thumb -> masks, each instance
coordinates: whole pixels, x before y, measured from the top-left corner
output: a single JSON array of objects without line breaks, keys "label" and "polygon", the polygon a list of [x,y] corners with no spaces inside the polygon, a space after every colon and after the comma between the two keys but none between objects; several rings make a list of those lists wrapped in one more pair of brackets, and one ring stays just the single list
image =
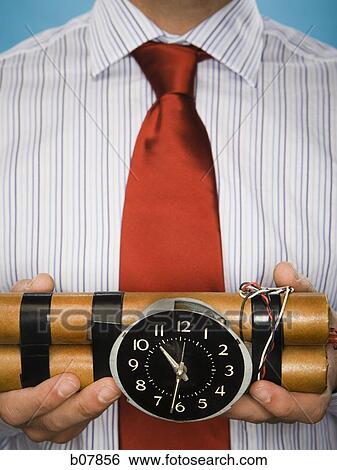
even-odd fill
[{"label": "thumb", "polygon": [[309,279],[303,275],[298,273],[294,266],[289,262],[281,262],[276,265],[274,270],[273,277],[275,283],[277,287],[287,286],[291,286],[298,292],[314,292],[315,290]]},{"label": "thumb", "polygon": [[48,273],[42,273],[37,275],[31,279],[24,279],[19,281],[12,287],[11,292],[23,292],[42,293],[46,293],[54,291],[54,280]]}]

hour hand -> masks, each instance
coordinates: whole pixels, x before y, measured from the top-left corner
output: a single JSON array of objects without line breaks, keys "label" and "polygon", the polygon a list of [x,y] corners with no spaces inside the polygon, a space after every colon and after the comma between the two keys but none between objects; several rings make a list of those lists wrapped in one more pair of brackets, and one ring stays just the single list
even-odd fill
[{"label": "hour hand", "polygon": [[[179,369],[179,365],[169,353],[161,346],[160,345],[160,349],[161,351],[172,367],[176,375]],[[188,380],[188,376],[186,374],[186,366],[184,366],[184,370],[185,369],[181,377],[182,380],[186,381]]]}]

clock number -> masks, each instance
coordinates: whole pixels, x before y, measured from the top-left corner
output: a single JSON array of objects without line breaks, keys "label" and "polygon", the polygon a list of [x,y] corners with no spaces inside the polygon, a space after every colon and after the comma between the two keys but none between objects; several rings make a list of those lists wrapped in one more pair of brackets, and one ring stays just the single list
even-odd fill
[{"label": "clock number", "polygon": [[208,328],[205,328],[204,333],[204,339],[207,340],[208,338]]},{"label": "clock number", "polygon": [[218,394],[222,396],[226,394],[224,385],[220,386],[216,389],[215,394]]},{"label": "clock number", "polygon": [[128,365],[132,368],[132,371],[134,371],[138,368],[139,364],[137,360],[135,359],[131,359],[128,361]]},{"label": "clock number", "polygon": [[218,355],[224,355],[224,356],[228,355],[228,351],[227,353],[228,346],[225,344],[221,344],[220,343],[219,348],[223,348],[219,353]]},{"label": "clock number", "polygon": [[190,328],[191,324],[189,321],[185,320],[180,321],[180,319],[177,324],[177,330],[178,332],[187,333],[191,332]]},{"label": "clock number", "polygon": [[146,389],[145,381],[143,380],[137,380],[136,383],[136,389],[139,391],[145,391]]},{"label": "clock number", "polygon": [[234,369],[232,365],[226,365],[225,368],[227,372],[225,372],[225,376],[232,376],[234,373]]},{"label": "clock number", "polygon": [[198,408],[202,409],[207,408],[208,404],[207,406],[207,402],[206,399],[199,399],[198,406]]},{"label": "clock number", "polygon": [[175,410],[180,413],[184,412],[185,410],[185,406],[180,402],[178,402],[175,407]]},{"label": "clock number", "polygon": [[133,345],[133,349],[136,350],[146,351],[149,347],[149,343],[147,340],[143,339],[134,339]]},{"label": "clock number", "polygon": [[155,336],[164,336],[164,324],[156,324],[155,327]]},{"label": "clock number", "polygon": [[154,399],[158,400],[156,402],[156,406],[158,406],[160,402],[160,401],[162,398],[162,396],[154,396]]}]

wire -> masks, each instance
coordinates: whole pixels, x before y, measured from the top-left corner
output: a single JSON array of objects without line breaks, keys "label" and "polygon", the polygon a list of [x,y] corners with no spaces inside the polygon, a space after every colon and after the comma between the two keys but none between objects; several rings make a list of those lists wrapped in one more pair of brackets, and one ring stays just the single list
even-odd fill
[{"label": "wire", "polygon": [[337,350],[337,328],[330,328],[329,339],[328,338],[328,343],[332,344],[334,349]]},{"label": "wire", "polygon": [[[283,317],[288,299],[290,294],[294,292],[294,288],[290,286],[279,287],[271,288],[263,287],[256,283],[252,282],[245,282],[241,284],[239,291],[240,295],[243,299],[243,307],[246,301],[260,295],[266,307],[266,310],[271,323],[271,332],[262,351],[258,369],[257,380],[260,380],[264,378],[266,370],[265,365],[268,355],[273,349],[274,345],[273,341],[278,327]],[[280,311],[275,322],[275,324],[270,304],[270,295],[280,295],[284,293],[284,297]],[[242,325],[241,315],[244,309],[241,306],[240,317],[240,325]]]}]

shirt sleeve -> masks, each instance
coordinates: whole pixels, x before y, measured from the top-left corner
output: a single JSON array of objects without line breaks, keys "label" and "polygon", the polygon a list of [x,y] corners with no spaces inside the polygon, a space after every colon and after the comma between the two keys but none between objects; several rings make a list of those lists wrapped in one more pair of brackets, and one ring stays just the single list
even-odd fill
[{"label": "shirt sleeve", "polygon": [[2,420],[0,418],[0,449],[4,449],[5,442],[7,441],[7,438],[15,436],[20,434],[23,432],[19,429],[14,427],[7,424]]}]

